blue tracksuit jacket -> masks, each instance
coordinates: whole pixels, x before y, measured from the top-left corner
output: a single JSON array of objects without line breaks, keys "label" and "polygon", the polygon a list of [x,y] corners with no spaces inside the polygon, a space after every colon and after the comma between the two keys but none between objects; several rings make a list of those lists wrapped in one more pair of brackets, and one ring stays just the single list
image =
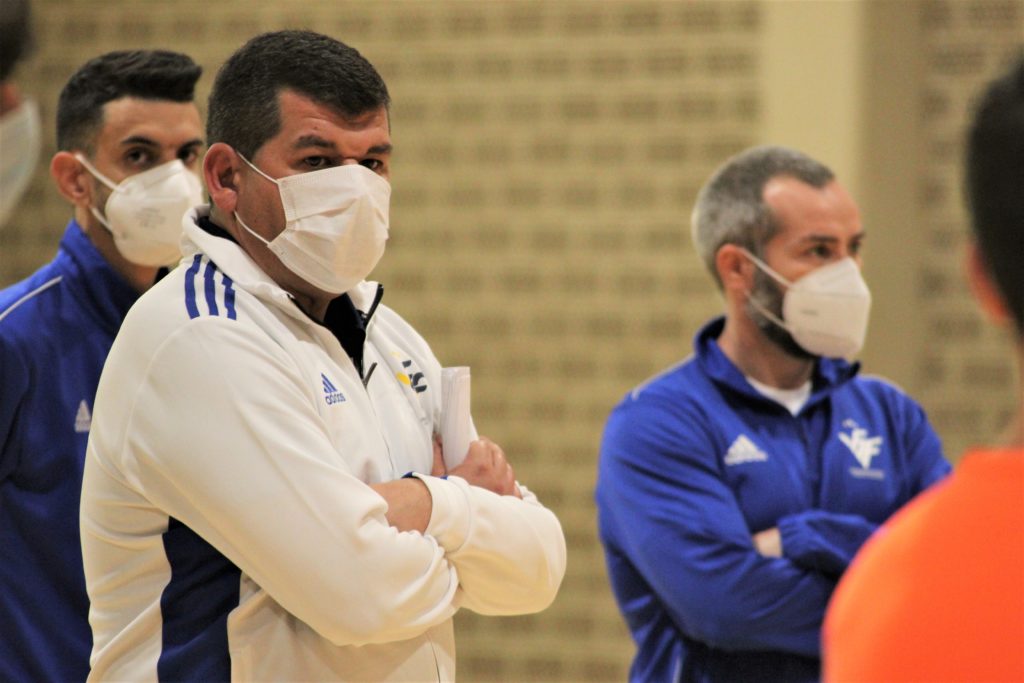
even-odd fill
[{"label": "blue tracksuit jacket", "polygon": [[[858,366],[831,358],[818,361],[809,400],[796,416],[752,388],[716,344],[725,322],[719,317],[697,334],[694,356],[631,392],[612,412],[603,437],[596,494],[601,538],[614,593],[638,648],[630,673],[630,681],[816,681],[819,676],[819,633],[824,610],[839,577],[866,538],[897,509],[950,471],[937,437],[917,403],[885,381],[857,376]],[[754,533],[777,526],[782,534],[783,558],[767,558],[756,553],[751,538]]]},{"label": "blue tracksuit jacket", "polygon": [[88,604],[82,566],[78,521],[81,480],[93,401],[103,363],[122,320],[139,293],[113,271],[73,220],[64,233],[56,258],[27,279],[0,292],[0,681],[83,681],[87,674],[92,641],[88,620]]}]

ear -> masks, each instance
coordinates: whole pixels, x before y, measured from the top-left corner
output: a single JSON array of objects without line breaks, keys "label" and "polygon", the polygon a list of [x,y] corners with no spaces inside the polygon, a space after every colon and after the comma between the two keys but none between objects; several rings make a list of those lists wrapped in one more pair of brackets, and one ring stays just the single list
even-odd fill
[{"label": "ear", "polygon": [[83,165],[70,151],[60,151],[55,154],[51,161],[50,168],[50,174],[61,194],[79,209],[87,210],[93,198],[93,180]]},{"label": "ear", "polygon": [[1008,325],[1010,321],[1010,314],[996,284],[992,279],[982,253],[977,244],[973,242],[968,247],[965,265],[967,279],[973,294],[983,312],[998,325]]},{"label": "ear", "polygon": [[229,145],[222,143],[213,143],[206,152],[203,162],[203,173],[206,186],[212,202],[217,208],[228,215],[236,209],[241,167],[241,161],[238,155]]},{"label": "ear", "polygon": [[22,99],[17,87],[10,79],[0,82],[0,116],[14,110],[21,104]]},{"label": "ear", "polygon": [[753,273],[754,267],[738,245],[732,244],[724,244],[717,251],[715,257],[715,267],[722,284],[725,293],[733,292],[745,295],[753,288]]}]

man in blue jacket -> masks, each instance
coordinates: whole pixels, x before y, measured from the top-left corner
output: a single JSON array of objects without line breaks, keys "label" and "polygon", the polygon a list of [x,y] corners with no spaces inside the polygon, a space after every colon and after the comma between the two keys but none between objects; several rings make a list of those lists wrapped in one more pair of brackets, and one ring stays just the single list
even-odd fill
[{"label": "man in blue jacket", "polygon": [[696,247],[723,294],[727,311],[696,334],[694,355],[633,390],[611,413],[602,442],[597,491],[599,530],[615,595],[638,647],[629,678],[633,681],[816,681],[820,674],[820,628],[827,603],[838,579],[862,543],[897,509],[950,471],[938,439],[919,406],[891,383],[858,375],[859,365],[843,359],[858,353],[865,335],[871,296],[860,274],[860,249],[864,235],[856,205],[828,168],[798,151],[759,146],[728,160],[702,189],[692,218]]},{"label": "man in blue jacket", "polygon": [[178,262],[182,215],[201,200],[201,185],[195,172],[202,147],[202,125],[192,95],[201,70],[188,56],[164,51],[109,52],[83,65],[62,89],[57,109],[57,146],[49,171],[59,191],[74,207],[55,259],[27,279],[0,292],[0,625],[0,681],[73,681],[86,679],[92,642],[79,539],[79,498],[93,400],[103,363],[129,306],[156,281],[160,269]]}]

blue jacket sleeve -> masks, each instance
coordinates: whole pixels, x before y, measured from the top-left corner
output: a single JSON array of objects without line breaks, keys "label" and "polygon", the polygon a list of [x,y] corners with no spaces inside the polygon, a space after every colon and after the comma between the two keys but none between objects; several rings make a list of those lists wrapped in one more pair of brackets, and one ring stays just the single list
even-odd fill
[{"label": "blue jacket sleeve", "polygon": [[797,565],[790,558],[765,558],[754,549],[751,534],[734,495],[722,477],[710,437],[699,431],[705,421],[694,408],[649,400],[642,404],[626,401],[609,418],[602,445],[598,503],[606,531],[653,590],[655,596],[683,634],[714,648],[728,650],[775,650],[813,657],[820,656],[819,632],[826,604],[836,583],[830,576]]},{"label": "blue jacket sleeve", "polygon": [[878,526],[858,515],[842,514],[819,510],[809,510],[782,517],[777,524],[781,537],[783,555],[799,566],[819,571],[837,578],[842,574],[865,541],[872,535]]},{"label": "blue jacket sleeve", "polygon": [[945,459],[940,439],[932,427],[923,410],[916,402],[904,395],[906,415],[905,419],[906,427],[903,431],[905,438],[903,447],[906,454],[907,476],[907,502],[916,495],[948,476],[952,470],[950,463]]},{"label": "blue jacket sleeve", "polygon": [[0,481],[5,480],[17,466],[13,450],[13,433],[20,408],[29,384],[28,370],[24,361],[15,351],[9,342],[0,335]]}]

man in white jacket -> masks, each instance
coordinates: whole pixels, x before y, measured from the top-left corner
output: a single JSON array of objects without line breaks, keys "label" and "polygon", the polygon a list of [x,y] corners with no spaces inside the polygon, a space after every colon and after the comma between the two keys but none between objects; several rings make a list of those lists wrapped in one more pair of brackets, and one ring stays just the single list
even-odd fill
[{"label": "man in white jacket", "polygon": [[184,218],[183,263],[136,303],[122,327],[101,377],[88,449],[81,508],[82,541],[94,639],[91,680],[271,680],[450,681],[456,676],[452,616],[462,606],[484,614],[521,614],[542,610],[553,600],[565,570],[565,539],[555,516],[517,481],[499,446],[485,439],[473,442],[463,464],[446,473],[436,435],[441,422],[440,365],[423,338],[381,301],[382,287],[365,280],[382,254],[388,231],[390,141],[387,86],[358,51],[326,36],[300,30],[258,35],[222,66],[210,97],[204,177],[211,201]]}]

